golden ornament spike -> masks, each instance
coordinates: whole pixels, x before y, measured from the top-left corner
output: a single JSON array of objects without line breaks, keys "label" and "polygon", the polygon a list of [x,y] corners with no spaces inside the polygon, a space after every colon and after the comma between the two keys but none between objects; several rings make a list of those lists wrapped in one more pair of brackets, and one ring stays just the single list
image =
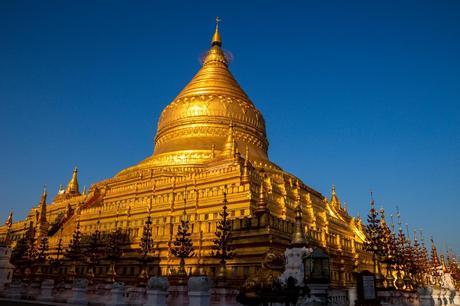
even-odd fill
[{"label": "golden ornament spike", "polygon": [[266,198],[265,195],[265,190],[264,181],[262,178],[259,189],[259,195],[257,203],[257,211],[258,213],[262,213],[266,212],[267,208]]},{"label": "golden ornament spike", "polygon": [[216,17],[216,22],[215,31],[212,38],[211,46],[215,46],[216,45],[220,47],[222,46],[222,41],[221,36],[219,30],[219,22],[221,22],[221,19],[218,17]]},{"label": "golden ornament spike", "polygon": [[5,224],[7,227],[11,227],[13,223],[13,210],[10,210],[9,214],[5,223]]},{"label": "golden ornament spike", "polygon": [[332,184],[331,197],[331,201],[330,201],[333,207],[338,208],[340,208],[340,201],[338,197],[336,192],[336,188],[334,184]]},{"label": "golden ornament spike", "polygon": [[303,247],[307,245],[307,242],[305,236],[304,228],[302,224],[302,213],[301,204],[299,203],[296,208],[295,215],[295,222],[294,231],[292,235],[291,244],[291,246],[299,247]]},{"label": "golden ornament spike", "polygon": [[440,254],[440,259],[443,272],[446,273],[448,272],[448,269],[446,263],[445,258],[443,253]]},{"label": "golden ornament spike", "polygon": [[72,177],[67,186],[65,193],[69,195],[78,195],[80,194],[79,190],[79,186],[77,178],[78,173],[78,169],[76,166],[73,171]]},{"label": "golden ornament spike", "polygon": [[391,222],[390,225],[393,233],[395,231],[395,227],[393,214],[390,214],[390,218]]},{"label": "golden ornament spike", "polygon": [[45,184],[43,190],[39,205],[40,213],[40,220],[39,218],[40,223],[46,223],[46,217],[47,207],[46,203],[47,195],[47,189]]},{"label": "golden ornament spike", "polygon": [[440,266],[439,258],[438,255],[436,246],[434,242],[433,236],[430,237],[432,247],[431,254],[432,264],[435,268]]},{"label": "golden ornament spike", "polygon": [[230,122],[227,134],[227,139],[224,146],[222,153],[223,156],[234,156],[235,152],[235,148],[234,131],[234,126],[232,121],[230,121]]},{"label": "golden ornament spike", "polygon": [[43,190],[40,203],[44,202],[42,201],[46,202],[47,192],[47,188],[46,183],[43,188]]},{"label": "golden ornament spike", "polygon": [[399,210],[399,209],[398,205],[396,208],[397,214],[397,220],[400,233],[401,232],[403,231],[402,227],[401,218]]},{"label": "golden ornament spike", "polygon": [[406,230],[406,235],[409,242],[411,241],[409,227],[408,223],[405,224]]}]

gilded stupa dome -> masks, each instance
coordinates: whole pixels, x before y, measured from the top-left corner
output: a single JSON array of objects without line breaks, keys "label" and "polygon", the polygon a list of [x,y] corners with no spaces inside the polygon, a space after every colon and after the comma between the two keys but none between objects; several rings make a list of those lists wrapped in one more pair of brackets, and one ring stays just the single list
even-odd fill
[{"label": "gilded stupa dome", "polygon": [[229,62],[222,49],[222,42],[217,24],[216,29],[212,39],[211,46],[203,61],[203,65],[199,71],[172,102],[163,110],[159,119],[153,155],[143,162],[152,165],[198,164],[223,151],[230,127],[233,126],[233,137],[240,151],[244,151],[247,145],[250,159],[267,160],[268,141],[266,137],[265,122],[262,115],[239,85],[228,68]]}]

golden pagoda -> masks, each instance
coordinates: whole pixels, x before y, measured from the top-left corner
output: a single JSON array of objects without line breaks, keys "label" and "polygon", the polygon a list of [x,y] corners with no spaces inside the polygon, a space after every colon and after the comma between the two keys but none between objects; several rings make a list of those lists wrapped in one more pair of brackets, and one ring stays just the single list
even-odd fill
[{"label": "golden pagoda", "polygon": [[[164,108],[159,119],[153,154],[137,164],[121,171],[113,177],[91,185],[87,192],[80,193],[75,169],[66,189],[61,187],[51,203],[46,204],[46,197],[21,221],[11,222],[0,228],[0,235],[7,236],[14,242],[23,237],[29,228],[40,228],[40,234],[47,228],[51,255],[55,254],[59,238],[67,246],[78,222],[83,235],[97,230],[108,232],[120,226],[130,238],[122,257],[116,266],[118,277],[125,281],[134,280],[141,271],[136,259],[145,218],[150,214],[155,251],[150,273],[165,275],[178,268],[179,260],[171,255],[170,247],[185,209],[191,228],[195,256],[186,260],[186,272],[204,271],[211,276],[215,276],[220,263],[210,255],[223,198],[224,185],[227,189],[228,209],[232,223],[234,257],[226,262],[230,280],[244,279],[258,270],[267,253],[282,254],[293,238],[295,243],[304,241],[302,236],[305,232],[308,244],[323,248],[331,257],[332,283],[336,286],[350,286],[354,284],[354,272],[372,268],[371,257],[363,250],[364,232],[360,221],[349,215],[341,204],[334,186],[330,199],[305,184],[297,177],[285,171],[269,159],[264,117],[240,86],[229,69],[229,61],[223,49],[218,22],[210,46],[199,71],[171,103]],[[108,264],[102,264],[96,268],[96,275],[107,273]]]}]

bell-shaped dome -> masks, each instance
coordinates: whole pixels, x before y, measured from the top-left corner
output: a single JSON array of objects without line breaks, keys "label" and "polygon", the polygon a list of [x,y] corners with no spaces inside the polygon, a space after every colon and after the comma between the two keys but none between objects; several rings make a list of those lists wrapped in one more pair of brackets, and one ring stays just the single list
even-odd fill
[{"label": "bell-shaped dome", "polygon": [[211,47],[203,61],[203,66],[193,78],[173,101],[163,111],[159,120],[153,156],[148,159],[150,163],[166,165],[171,163],[178,164],[196,164],[208,159],[223,150],[224,148],[230,125],[233,125],[233,136],[238,147],[244,152],[246,145],[251,159],[267,159],[268,142],[266,138],[265,124],[262,114],[255,107],[228,69],[228,61],[221,47],[222,43],[217,25],[213,36]]}]

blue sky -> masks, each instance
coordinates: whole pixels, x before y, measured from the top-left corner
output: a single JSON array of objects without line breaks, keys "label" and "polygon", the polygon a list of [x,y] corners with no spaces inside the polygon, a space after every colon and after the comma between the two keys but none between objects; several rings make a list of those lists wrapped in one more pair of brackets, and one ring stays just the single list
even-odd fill
[{"label": "blue sky", "polygon": [[4,220],[9,210],[14,207],[15,218],[23,218],[30,207],[38,202],[43,185],[47,183],[51,196],[56,192],[59,184],[66,184],[75,165],[80,169],[79,178],[81,186],[109,177],[151,154],[158,116],[163,108],[173,99],[199,68],[199,58],[208,48],[216,14],[220,16],[224,48],[235,56],[230,69],[266,119],[271,159],[323,194],[329,195],[331,184],[335,184],[341,200],[347,202],[350,212],[366,215],[369,204],[369,191],[373,190],[378,206],[384,205],[389,214],[399,205],[404,222],[433,236],[442,250],[447,245],[460,254],[459,224],[460,131],[460,1],[454,1],[199,1],[55,1],[0,1],[0,129],[2,137],[0,155],[0,219]]}]

